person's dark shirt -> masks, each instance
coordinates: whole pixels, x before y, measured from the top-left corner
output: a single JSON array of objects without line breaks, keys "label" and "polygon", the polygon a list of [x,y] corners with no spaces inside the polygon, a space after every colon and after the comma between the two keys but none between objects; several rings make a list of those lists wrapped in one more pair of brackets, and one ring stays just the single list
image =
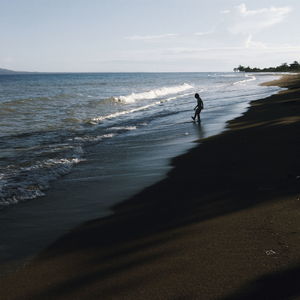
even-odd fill
[{"label": "person's dark shirt", "polygon": [[197,105],[199,109],[203,109],[203,102],[201,98],[199,98],[201,97],[197,98]]}]

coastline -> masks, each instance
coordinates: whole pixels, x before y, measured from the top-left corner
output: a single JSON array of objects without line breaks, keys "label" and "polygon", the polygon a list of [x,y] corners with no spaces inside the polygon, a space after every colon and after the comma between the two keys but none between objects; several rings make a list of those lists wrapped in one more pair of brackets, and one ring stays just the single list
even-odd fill
[{"label": "coastline", "polygon": [[[299,245],[297,211],[297,179],[300,164],[295,160],[300,147],[296,137],[299,130],[299,101],[299,76],[275,83],[290,89],[265,99],[252,102],[249,110],[242,116],[228,123],[227,132],[202,140],[201,145],[174,159],[172,163],[174,168],[164,180],[144,190],[127,201],[115,206],[115,214],[104,219],[88,222],[56,242],[36,260],[19,272],[0,279],[0,290],[7,300],[23,295],[29,299],[77,299],[102,297],[107,298],[137,299],[142,297],[146,299],[191,298],[214,299],[234,294],[242,288],[241,293],[259,293],[259,283],[250,283],[256,280],[273,280],[270,289],[278,276],[282,276],[282,269],[291,266],[285,278],[292,274],[299,274]],[[279,292],[277,287],[272,292]],[[18,288],[13,284],[19,282]],[[290,223],[284,222],[288,218]]]},{"label": "coastline", "polygon": [[[74,228],[88,221],[112,215],[111,207],[130,198],[147,187],[162,180],[171,168],[170,160],[197,146],[196,140],[221,133],[228,121],[240,116],[249,106],[250,101],[268,96],[281,89],[277,87],[259,87],[260,83],[277,77],[265,75],[255,77],[242,74],[228,74],[198,73],[186,77],[186,73],[175,75],[179,88],[187,80],[191,83],[195,80],[207,87],[207,92],[202,95],[205,99],[206,107],[201,126],[189,122],[191,109],[194,105],[193,93],[189,96],[183,95],[177,101],[166,106],[166,115],[160,116],[162,107],[158,106],[156,111],[141,112],[147,115],[144,123],[139,122],[141,115],[137,114],[132,120],[122,121],[117,118],[116,123],[120,122],[119,126],[110,127],[110,123],[88,127],[78,140],[67,130],[62,138],[71,148],[69,153],[61,153],[59,144],[52,145],[51,140],[57,139],[45,133],[46,145],[41,147],[47,152],[49,142],[52,156],[53,146],[58,152],[56,156],[59,160],[50,163],[50,169],[37,176],[44,167],[32,170],[28,168],[27,176],[22,176],[21,180],[16,176],[11,177],[16,189],[20,185],[27,184],[30,178],[36,183],[36,189],[25,191],[26,196],[41,190],[38,183],[51,178],[53,169],[56,175],[62,170],[64,176],[49,182],[49,187],[43,196],[27,201],[18,202],[18,194],[13,205],[1,211],[0,218],[0,227],[5,229],[1,234],[0,257],[0,277],[27,263],[47,247]],[[216,90],[212,88],[217,77],[225,84],[225,90],[220,94],[220,85]],[[39,154],[35,152],[33,160],[27,160],[32,167],[39,164]],[[158,74],[154,77],[162,76],[159,85],[167,86],[168,76]],[[108,138],[89,146],[90,141],[101,136]],[[26,137],[26,141],[35,143],[35,135]],[[75,162],[76,167],[65,170],[69,162]],[[68,86],[69,79],[61,75],[60,79]],[[43,79],[49,84],[57,77],[50,79],[46,75]],[[107,75],[103,74],[99,77],[107,81]],[[22,145],[22,139],[17,138],[16,143]],[[5,191],[9,193],[15,189],[10,188]],[[57,132],[53,135],[57,137],[61,134]],[[1,146],[6,151],[6,143]],[[26,235],[26,245],[22,242]],[[24,194],[21,188],[19,196]],[[72,152],[76,158],[71,157]],[[78,74],[81,79],[85,78]],[[111,93],[117,95],[116,91]],[[27,156],[25,151],[25,161]]]}]

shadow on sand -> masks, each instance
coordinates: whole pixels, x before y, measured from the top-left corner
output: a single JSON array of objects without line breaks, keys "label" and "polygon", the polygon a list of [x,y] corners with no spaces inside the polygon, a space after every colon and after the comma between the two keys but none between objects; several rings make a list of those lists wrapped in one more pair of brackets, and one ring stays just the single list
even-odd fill
[{"label": "shadow on sand", "polygon": [[256,280],[241,288],[241,290],[234,294],[227,297],[223,298],[223,300],[263,300],[270,299],[274,300],[291,299],[297,299],[300,295],[300,286],[299,282],[300,274],[300,265],[283,271],[274,273],[268,274]]}]

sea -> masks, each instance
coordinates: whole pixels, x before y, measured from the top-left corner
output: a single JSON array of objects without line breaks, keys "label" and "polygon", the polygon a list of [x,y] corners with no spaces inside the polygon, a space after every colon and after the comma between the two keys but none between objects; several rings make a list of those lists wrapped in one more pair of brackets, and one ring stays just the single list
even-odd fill
[{"label": "sea", "polygon": [[[259,74],[225,72],[221,73],[77,73],[0,75],[0,264],[29,259],[63,234],[86,221],[107,216],[113,213],[111,207],[137,193],[146,187],[164,178],[171,167],[169,162],[172,158],[185,152],[199,144],[194,142],[226,130],[226,122],[240,115],[247,110],[250,101],[266,97],[279,91],[280,87],[260,86],[261,83],[278,78],[278,74]],[[196,104],[195,93],[199,93],[204,103],[200,123],[194,123],[191,118]]]}]

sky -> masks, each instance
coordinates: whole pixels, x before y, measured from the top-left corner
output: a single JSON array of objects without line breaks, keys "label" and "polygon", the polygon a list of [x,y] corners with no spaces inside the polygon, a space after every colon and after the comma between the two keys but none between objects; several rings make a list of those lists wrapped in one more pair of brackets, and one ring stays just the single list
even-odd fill
[{"label": "sky", "polygon": [[23,71],[60,72],[182,72],[229,71],[241,64],[253,67],[262,67],[275,66],[285,62],[300,61],[300,0],[159,0],[0,0],[0,68],[4,68]]}]

